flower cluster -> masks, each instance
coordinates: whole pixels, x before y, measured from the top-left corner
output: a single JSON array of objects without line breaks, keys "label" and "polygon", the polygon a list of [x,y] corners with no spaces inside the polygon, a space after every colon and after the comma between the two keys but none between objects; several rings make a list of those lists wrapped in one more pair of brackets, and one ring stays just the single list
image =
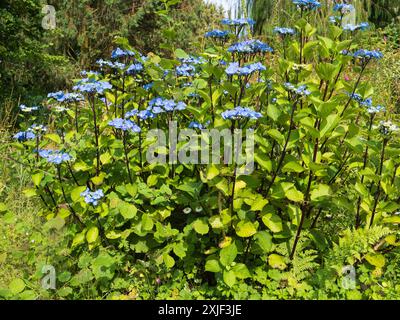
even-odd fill
[{"label": "flower cluster", "polygon": [[64,162],[70,161],[72,159],[70,155],[61,151],[57,150],[39,150],[39,155],[43,158],[47,160],[47,162],[59,165]]},{"label": "flower cluster", "polygon": [[248,76],[258,71],[260,72],[266,70],[266,67],[259,62],[240,67],[238,62],[232,62],[234,63],[230,63],[228,67],[225,71],[227,75],[231,76],[235,75],[244,76]]},{"label": "flower cluster", "polygon": [[148,110],[155,114],[158,114],[166,112],[181,111],[185,109],[186,109],[186,104],[183,102],[175,102],[174,100],[164,99],[160,97],[159,97],[152,99],[149,103],[149,108]]},{"label": "flower cluster", "polygon": [[251,26],[255,25],[255,21],[254,20],[249,18],[247,19],[243,18],[235,19],[227,19],[227,18],[221,20],[221,24],[231,26],[239,27],[247,25]]},{"label": "flower cluster", "polygon": [[144,69],[143,65],[140,63],[133,63],[133,64],[129,66],[126,72],[127,74],[131,75],[135,75],[141,73]]},{"label": "flower cluster", "polygon": [[47,131],[47,127],[43,126],[45,125],[32,124],[30,128],[27,130],[32,132],[39,133],[45,132]]},{"label": "flower cluster", "polygon": [[245,54],[253,54],[260,53],[273,52],[273,50],[271,47],[264,43],[259,40],[248,40],[234,44],[228,48],[228,52],[234,53]]},{"label": "flower cluster", "polygon": [[184,63],[176,68],[176,72],[177,76],[184,76],[188,77],[190,76],[194,76],[196,71],[195,67],[192,65]]},{"label": "flower cluster", "polygon": [[19,109],[22,111],[20,112],[29,113],[33,111],[36,111],[40,108],[36,106],[28,107],[26,105],[22,104],[19,107]]},{"label": "flower cluster", "polygon": [[59,92],[49,93],[47,97],[50,98],[54,99],[59,102],[74,102],[83,101],[84,99],[84,98],[81,94],[77,93],[65,93],[62,91],[57,91]]},{"label": "flower cluster", "polygon": [[342,53],[342,54],[366,61],[368,61],[374,59],[381,59],[383,58],[383,54],[379,51],[375,50],[369,50],[361,49],[353,53],[347,50],[343,50]]},{"label": "flower cluster", "polygon": [[382,135],[387,136],[395,132],[399,131],[399,127],[391,122],[392,121],[381,121],[378,128],[379,131]]},{"label": "flower cluster", "polygon": [[229,33],[228,31],[224,30],[224,31],[217,29],[210,31],[205,34],[205,37],[208,38],[215,38],[224,39],[228,37]]},{"label": "flower cluster", "polygon": [[93,204],[91,205],[96,206],[98,205],[98,201],[102,199],[104,196],[104,194],[102,190],[100,189],[96,191],[93,192],[88,188],[80,194],[82,195],[80,196],[84,197],[84,201],[88,204]]},{"label": "flower cluster", "polygon": [[343,30],[346,31],[354,32],[359,30],[364,31],[368,29],[369,28],[369,24],[368,22],[364,22],[357,25],[347,24],[343,26]]},{"label": "flower cluster", "polygon": [[345,15],[348,14],[354,10],[354,6],[350,4],[340,3],[339,3],[334,6],[333,11],[340,12],[341,15]]},{"label": "flower cluster", "polygon": [[302,85],[296,88],[296,86],[290,83],[285,83],[284,86],[288,91],[294,93],[295,95],[302,96],[307,96],[311,94],[312,93],[308,90],[306,85]]},{"label": "flower cluster", "polygon": [[126,67],[126,65],[117,61],[114,62],[106,60],[100,59],[96,62],[102,69],[105,66],[107,66],[111,68],[112,69],[124,70]]},{"label": "flower cluster", "polygon": [[113,59],[117,59],[123,57],[127,57],[136,55],[135,54],[135,53],[129,50],[124,50],[120,48],[117,48],[112,52],[111,57]]},{"label": "flower cluster", "polygon": [[273,32],[278,34],[283,37],[288,36],[295,35],[295,30],[291,28],[277,27],[275,28],[274,28]]},{"label": "flower cluster", "polygon": [[206,129],[206,128],[210,123],[210,121],[209,121],[205,124],[204,125],[198,122],[194,121],[192,121],[189,125],[188,127],[191,129],[197,129],[202,130]]},{"label": "flower cluster", "polygon": [[108,124],[113,127],[120,130],[125,131],[131,131],[137,133],[138,133],[141,131],[140,127],[130,120],[120,118],[116,118],[116,119],[111,120]]},{"label": "flower cluster", "polygon": [[221,113],[222,118],[226,120],[228,119],[230,120],[251,119],[255,120],[261,118],[262,114],[251,109],[238,106],[238,107],[235,108]]},{"label": "flower cluster", "polygon": [[178,59],[184,64],[200,65],[206,63],[206,61],[205,59],[201,57],[189,56],[188,58],[184,58]]},{"label": "flower cluster", "polygon": [[112,87],[112,86],[109,82],[105,81],[101,81],[91,78],[84,78],[77,82],[77,83],[73,88],[73,90],[79,91],[85,93],[94,93],[103,94],[105,90],[113,88]]},{"label": "flower cluster", "polygon": [[315,0],[293,0],[293,4],[297,6],[298,9],[305,10],[314,10],[321,7],[321,3]]},{"label": "flower cluster", "polygon": [[15,134],[13,138],[19,141],[20,142],[24,142],[28,140],[31,140],[36,138],[36,136],[32,131],[28,130],[26,131],[22,131]]}]

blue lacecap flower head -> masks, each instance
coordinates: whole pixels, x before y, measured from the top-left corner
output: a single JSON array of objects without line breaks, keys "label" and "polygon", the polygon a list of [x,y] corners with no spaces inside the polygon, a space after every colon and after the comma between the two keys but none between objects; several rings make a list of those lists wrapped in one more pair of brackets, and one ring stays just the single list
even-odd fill
[{"label": "blue lacecap flower head", "polygon": [[104,193],[101,189],[94,191],[90,191],[90,189],[88,188],[80,194],[83,197],[85,202],[94,206],[97,206],[99,201],[100,200],[104,197]]},{"label": "blue lacecap flower head", "polygon": [[135,133],[137,133],[141,132],[141,128],[132,121],[127,119],[117,118],[115,119],[114,119],[108,123],[111,126],[117,129],[124,131],[131,131]]}]

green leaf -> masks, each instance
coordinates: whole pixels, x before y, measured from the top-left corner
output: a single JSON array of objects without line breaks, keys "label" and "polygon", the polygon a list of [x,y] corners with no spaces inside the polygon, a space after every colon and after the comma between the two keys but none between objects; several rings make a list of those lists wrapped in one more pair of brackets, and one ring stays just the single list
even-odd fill
[{"label": "green leaf", "polygon": [[232,270],[226,271],[228,270],[224,270],[223,275],[223,279],[225,283],[226,284],[230,287],[234,287],[233,286],[236,282],[236,276],[234,271]]},{"label": "green leaf", "polygon": [[265,231],[259,231],[254,235],[254,239],[255,241],[261,249],[265,252],[270,252],[272,248],[272,237],[269,232]]},{"label": "green leaf", "polygon": [[231,265],[234,261],[238,253],[236,245],[234,242],[227,246],[220,251],[220,261],[223,266],[231,266]]},{"label": "green leaf", "polygon": [[282,221],[280,217],[277,214],[273,213],[270,212],[263,215],[262,218],[263,223],[273,232],[276,233],[281,232],[283,229]]},{"label": "green leaf", "polygon": [[94,243],[98,238],[99,234],[99,230],[98,228],[94,226],[89,229],[86,235],[86,239],[88,243]]},{"label": "green leaf", "polygon": [[239,237],[246,238],[253,236],[257,231],[257,230],[253,223],[249,221],[241,221],[237,224],[236,228],[236,232]]},{"label": "green leaf", "polygon": [[331,188],[327,185],[323,184],[319,184],[316,188],[311,191],[311,200],[314,201],[321,201],[328,197],[330,197],[331,193]]},{"label": "green leaf", "polygon": [[209,165],[207,169],[207,171],[206,176],[207,180],[211,180],[217,176],[218,176],[220,172],[218,168],[214,165]]},{"label": "green leaf", "polygon": [[378,268],[382,268],[385,266],[386,260],[385,262],[385,257],[381,254],[375,254],[369,253],[371,254],[367,254],[365,258],[370,264]]},{"label": "green leaf", "polygon": [[15,279],[14,279],[10,282],[9,287],[10,291],[15,295],[21,293],[25,288],[25,283],[22,279],[18,278],[17,278]]},{"label": "green leaf", "polygon": [[291,172],[300,173],[305,171],[305,169],[298,163],[294,161],[292,161],[284,165],[283,169],[282,167],[282,172],[284,173]]},{"label": "green leaf", "polygon": [[285,137],[276,129],[271,129],[266,132],[266,133],[279,143],[281,145],[283,145],[285,140]]},{"label": "green leaf", "polygon": [[237,263],[232,269],[234,272],[236,277],[240,279],[244,279],[252,277],[246,265],[242,263]]},{"label": "green leaf", "polygon": [[86,186],[75,187],[71,192],[71,199],[75,204],[75,202],[79,202],[84,199],[83,198],[80,194],[86,190]]},{"label": "green leaf", "polygon": [[175,260],[168,254],[164,254],[163,256],[163,260],[167,268],[170,269],[175,265]]},{"label": "green leaf", "polygon": [[137,209],[135,205],[122,201],[121,200],[118,204],[118,209],[121,215],[127,220],[132,219],[136,216],[137,212]]},{"label": "green leaf", "polygon": [[138,190],[138,188],[136,184],[128,184],[124,187],[126,187],[126,190],[132,198],[135,198],[137,194]]},{"label": "green leaf", "polygon": [[62,142],[62,141],[59,135],[54,133],[50,133],[52,134],[46,134],[45,137],[46,138],[56,143],[57,144],[61,144]]},{"label": "green leaf", "polygon": [[284,257],[277,254],[270,254],[268,258],[268,263],[272,268],[277,269],[284,270],[286,267],[286,265]]},{"label": "green leaf", "polygon": [[296,202],[302,202],[304,199],[304,194],[296,189],[297,188],[293,188],[285,191],[285,196],[290,200]]},{"label": "green leaf", "polygon": [[221,268],[219,262],[215,259],[209,259],[211,260],[207,260],[205,266],[205,271],[207,271],[211,272],[216,273],[221,271]]},{"label": "green leaf", "polygon": [[85,231],[83,231],[83,232],[76,234],[73,240],[72,244],[72,248],[81,244],[84,243],[85,239]]},{"label": "green leaf", "polygon": [[179,59],[185,59],[189,58],[189,55],[183,50],[178,48],[178,49],[175,50],[175,57]]},{"label": "green leaf", "polygon": [[193,227],[196,232],[202,235],[204,235],[208,233],[209,231],[209,227],[207,221],[204,219],[198,219],[193,223]]},{"label": "green leaf", "polygon": [[270,104],[269,106],[268,104],[267,114],[272,120],[277,121],[281,114],[281,109],[275,104]]},{"label": "green leaf", "polygon": [[41,172],[37,173],[33,175],[32,176],[32,180],[35,186],[39,186],[44,176],[45,175]]}]

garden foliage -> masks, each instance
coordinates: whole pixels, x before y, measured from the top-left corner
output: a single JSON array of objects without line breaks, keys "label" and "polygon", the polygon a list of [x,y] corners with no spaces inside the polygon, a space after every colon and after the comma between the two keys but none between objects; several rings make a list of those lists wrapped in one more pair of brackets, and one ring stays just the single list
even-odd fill
[{"label": "garden foliage", "polygon": [[[319,2],[312,0],[294,0],[298,18],[294,26],[274,29],[281,46],[273,48],[259,40],[248,38],[253,21],[247,19],[223,20],[221,29],[207,33],[205,49],[193,57],[181,49],[174,50],[174,59],[152,54],[142,55],[121,38],[109,59],[98,61],[98,70],[85,72],[70,90],[52,93],[39,109],[21,105],[21,131],[15,135],[15,156],[31,170],[33,187],[25,191],[25,196],[41,198],[48,229],[65,230],[65,248],[54,257],[59,286],[53,296],[61,298],[101,297],[118,299],[163,298],[391,298],[399,296],[396,274],[399,214],[399,131],[384,106],[375,104],[373,99],[378,93],[363,78],[370,72],[378,72],[382,52],[360,48],[352,38],[367,28],[367,24],[342,27],[341,21],[348,11],[347,5],[335,5],[327,36],[320,36],[308,21],[320,10]],[[241,176],[238,164],[147,163],[146,155],[152,144],[145,138],[151,129],[164,129],[168,134],[168,124],[176,120],[179,133],[189,127],[197,129],[198,141],[206,139],[204,129],[253,130],[255,139],[255,171]],[[342,269],[352,265],[356,272],[354,287],[342,286]],[[24,288],[20,282],[0,292],[5,297],[17,296]],[[193,152],[184,141],[177,144],[178,151]],[[168,149],[160,148],[157,153],[168,157]]]}]

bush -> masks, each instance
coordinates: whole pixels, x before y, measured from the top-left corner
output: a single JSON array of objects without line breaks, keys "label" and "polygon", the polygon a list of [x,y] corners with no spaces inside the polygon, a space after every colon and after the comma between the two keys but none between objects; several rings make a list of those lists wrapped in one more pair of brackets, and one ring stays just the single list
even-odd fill
[{"label": "bush", "polygon": [[[315,28],[307,22],[317,3],[311,0],[299,5],[299,18],[294,29],[276,29],[282,47],[273,49],[260,41],[238,39],[247,34],[251,20],[223,21],[231,33],[217,31],[207,34],[207,47],[197,57],[177,48],[174,60],[150,54],[145,57],[121,40],[111,59],[98,61],[99,71],[89,73],[75,84],[73,93],[59,92],[48,95],[50,99],[38,111],[22,106],[22,131],[15,136],[15,157],[25,162],[32,175],[33,188],[24,191],[26,196],[40,198],[44,205],[41,213],[47,220],[48,229],[64,229],[68,246],[63,256],[53,257],[60,286],[54,293],[55,298],[100,298],[123,299],[174,298],[233,298],[237,299],[306,298],[394,298],[399,296],[396,284],[397,239],[399,178],[398,127],[390,121],[391,114],[373,103],[374,89],[362,79],[383,55],[379,51],[359,50],[351,38],[365,26],[349,33],[340,27],[340,21],[330,26],[328,37],[317,36]],[[195,155],[200,149],[194,141],[208,141],[206,128],[219,130],[232,137],[242,128],[247,134],[243,145],[227,143],[235,161],[221,163],[218,153],[211,163],[173,161],[174,144],[154,146],[154,141],[162,141],[161,129],[170,143],[175,135],[180,137],[175,147],[181,157]],[[254,170],[237,161],[242,148],[250,159],[254,155]],[[356,271],[357,279],[345,277],[350,283],[343,284],[342,270]],[[0,291],[6,298],[12,297],[19,283],[13,283],[9,290]],[[223,148],[214,143],[212,152],[220,152]],[[152,163],[149,154],[160,160]]]}]

